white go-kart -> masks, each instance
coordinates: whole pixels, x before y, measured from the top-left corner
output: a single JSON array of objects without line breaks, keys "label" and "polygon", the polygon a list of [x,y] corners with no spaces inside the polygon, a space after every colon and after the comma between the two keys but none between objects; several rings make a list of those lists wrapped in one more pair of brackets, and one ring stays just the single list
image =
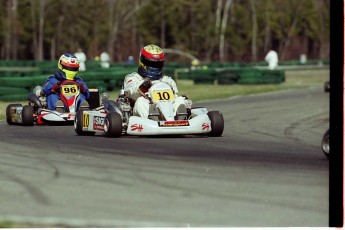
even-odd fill
[{"label": "white go-kart", "polygon": [[[63,104],[59,106],[54,110],[49,110],[47,107],[46,96],[42,92],[42,86],[37,86],[32,90],[34,91],[27,96],[28,105],[16,104],[9,104],[6,109],[6,120],[9,125],[20,125],[24,126],[43,125],[72,125],[74,121],[76,112],[77,110],[77,106],[80,102],[80,85],[76,81],[70,80],[66,80],[61,83],[59,92],[61,100]],[[89,100],[89,103],[95,104],[94,108],[95,107],[99,106],[99,93],[97,89],[90,89],[90,93],[92,100]],[[88,104],[86,106],[82,104],[80,107],[91,108]]]},{"label": "white go-kart", "polygon": [[224,120],[221,112],[217,111],[209,111],[205,108],[201,107],[197,107],[188,109],[175,111],[173,104],[175,100],[173,91],[169,85],[163,82],[159,82],[151,86],[147,93],[143,94],[150,102],[149,118],[144,118],[133,115],[131,99],[121,90],[120,96],[115,101],[104,99],[102,105],[98,108],[91,110],[79,110],[76,115],[74,122],[74,126],[75,130],[78,135],[93,135],[96,133],[102,133],[109,137],[118,137],[122,135],[171,135],[206,134],[210,136],[221,136],[224,129]]}]

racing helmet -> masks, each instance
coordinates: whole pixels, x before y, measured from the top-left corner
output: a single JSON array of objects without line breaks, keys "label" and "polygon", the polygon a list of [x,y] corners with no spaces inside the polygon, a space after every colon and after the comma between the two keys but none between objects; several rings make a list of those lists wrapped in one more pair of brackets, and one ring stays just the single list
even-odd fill
[{"label": "racing helmet", "polygon": [[77,74],[79,69],[79,62],[77,58],[74,54],[69,53],[65,53],[59,58],[58,65],[58,69],[64,73],[64,75],[65,79],[69,80],[73,80]]},{"label": "racing helmet", "polygon": [[165,59],[164,58],[165,56],[163,51],[160,47],[151,44],[146,46],[141,49],[139,57],[139,63],[138,72],[142,77],[151,79],[152,80],[157,80],[161,78]]}]

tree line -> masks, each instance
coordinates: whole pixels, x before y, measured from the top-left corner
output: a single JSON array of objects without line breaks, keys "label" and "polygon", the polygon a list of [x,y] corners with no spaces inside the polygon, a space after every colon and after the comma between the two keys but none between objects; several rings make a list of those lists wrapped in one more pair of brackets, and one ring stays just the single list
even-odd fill
[{"label": "tree line", "polygon": [[[261,61],[269,50],[277,50],[280,60],[299,59],[300,55],[304,54],[311,59],[329,59],[330,0],[169,0],[0,0],[0,60],[55,60],[64,52],[76,52],[80,47],[85,52],[88,58],[92,59],[103,51],[108,52],[114,62],[122,62],[132,55],[136,58],[141,47],[147,44],[154,43],[164,48],[182,51],[192,55],[203,61],[235,62],[252,61]],[[171,54],[168,59],[183,61],[184,57]]]}]

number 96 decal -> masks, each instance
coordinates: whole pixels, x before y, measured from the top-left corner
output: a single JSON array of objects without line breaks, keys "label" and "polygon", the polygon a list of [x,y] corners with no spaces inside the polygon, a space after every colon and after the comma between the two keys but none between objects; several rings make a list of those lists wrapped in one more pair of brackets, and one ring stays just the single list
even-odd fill
[{"label": "number 96 decal", "polygon": [[75,85],[66,85],[62,86],[62,91],[64,95],[69,96],[78,94],[78,87]]}]

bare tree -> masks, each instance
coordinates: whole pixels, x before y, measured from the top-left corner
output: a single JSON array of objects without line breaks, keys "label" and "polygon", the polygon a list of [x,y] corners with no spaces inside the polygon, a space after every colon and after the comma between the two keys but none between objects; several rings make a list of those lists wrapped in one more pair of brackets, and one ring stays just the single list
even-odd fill
[{"label": "bare tree", "polygon": [[296,8],[292,13],[293,13],[293,16],[291,24],[288,30],[286,38],[283,41],[283,45],[281,49],[281,59],[282,61],[285,60],[286,51],[290,44],[292,38],[295,32],[297,24],[299,20],[300,11],[301,7],[301,2],[298,2]]},{"label": "bare tree", "polygon": [[223,14],[220,31],[220,37],[219,48],[219,52],[220,62],[223,62],[225,58],[224,57],[224,52],[225,36],[225,32],[227,24],[228,19],[228,15],[229,11],[232,1],[233,0],[227,0],[225,6],[223,13]]},{"label": "bare tree", "polygon": [[44,13],[46,2],[48,0],[40,0],[39,9],[39,22],[38,39],[38,55],[37,57],[39,61],[42,61],[44,59],[43,54],[43,46],[44,28]]},{"label": "bare tree", "polygon": [[37,53],[38,47],[37,30],[36,23],[35,2],[36,2],[35,0],[31,0],[30,4],[31,14],[31,18],[32,36],[32,49],[35,61],[36,60],[38,60],[38,51]]},{"label": "bare tree", "polygon": [[270,48],[271,38],[271,32],[270,23],[271,25],[270,18],[270,9],[271,1],[269,0],[267,0],[265,4],[265,10],[264,14],[265,20],[264,39],[264,53],[267,53]]},{"label": "bare tree", "polygon": [[219,36],[220,28],[221,15],[222,5],[222,0],[218,0],[217,3],[216,17],[215,30],[215,35],[218,37]]},{"label": "bare tree", "polygon": [[16,18],[17,4],[17,0],[7,0],[7,25],[6,27],[7,31],[5,34],[5,59],[7,60],[14,59],[16,58],[17,48],[17,44],[18,40],[16,30],[17,25]]},{"label": "bare tree", "polygon": [[252,46],[251,44],[252,50],[252,61],[256,61],[257,59],[257,20],[256,11],[255,2],[254,0],[250,0],[251,9],[252,13]]},{"label": "bare tree", "polygon": [[166,41],[165,34],[166,27],[165,12],[165,8],[164,1],[162,1],[160,2],[161,24],[161,34],[160,38],[161,36],[160,43],[161,47],[165,47],[165,39]]},{"label": "bare tree", "polygon": [[149,0],[144,0],[140,3],[142,4],[136,3],[135,6],[134,10],[132,4],[129,4],[128,1],[124,1],[108,0],[109,8],[109,20],[108,18],[109,26],[108,47],[108,52],[113,59],[114,55],[114,45],[117,39],[117,35],[119,30],[120,29],[126,25],[129,21],[141,8],[149,3]]},{"label": "bare tree", "polygon": [[317,8],[320,16],[319,17],[319,31],[320,29],[319,37],[319,41],[320,45],[319,50],[319,59],[322,60],[325,58],[324,52],[325,44],[325,16],[324,11],[325,9],[324,0],[320,0],[314,3],[317,4]]}]

